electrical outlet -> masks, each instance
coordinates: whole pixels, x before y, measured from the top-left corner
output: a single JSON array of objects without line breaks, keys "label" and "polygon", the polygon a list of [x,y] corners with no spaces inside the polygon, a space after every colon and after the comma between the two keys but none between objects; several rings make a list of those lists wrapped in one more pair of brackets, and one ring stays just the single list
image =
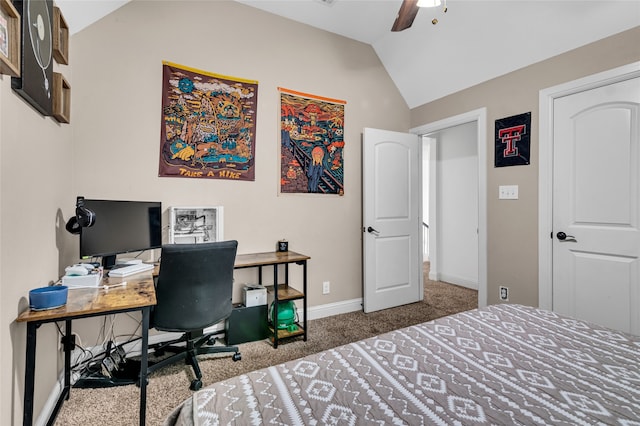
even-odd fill
[{"label": "electrical outlet", "polygon": [[322,290],[323,294],[329,294],[330,292],[330,282],[328,281],[324,281],[323,284],[323,288]]},{"label": "electrical outlet", "polygon": [[500,300],[505,301],[509,301],[509,288],[504,286],[500,286],[499,289],[499,296]]}]

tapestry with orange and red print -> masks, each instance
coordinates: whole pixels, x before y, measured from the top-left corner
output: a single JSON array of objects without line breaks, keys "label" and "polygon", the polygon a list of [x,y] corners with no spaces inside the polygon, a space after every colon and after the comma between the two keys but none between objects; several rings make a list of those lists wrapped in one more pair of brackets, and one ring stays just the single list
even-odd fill
[{"label": "tapestry with orange and red print", "polygon": [[299,193],[344,194],[344,113],[345,101],[307,94],[279,87],[281,103],[280,129],[281,137],[281,172],[280,193]]},{"label": "tapestry with orange and red print", "polygon": [[163,85],[161,142],[159,168],[159,177],[172,177],[222,179],[255,181],[255,142],[258,86],[257,81],[247,80],[210,73],[163,61]]}]

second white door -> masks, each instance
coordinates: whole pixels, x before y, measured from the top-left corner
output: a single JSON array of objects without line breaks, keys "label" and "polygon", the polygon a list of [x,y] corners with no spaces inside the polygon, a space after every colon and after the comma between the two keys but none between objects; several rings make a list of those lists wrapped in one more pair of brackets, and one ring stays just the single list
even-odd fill
[{"label": "second white door", "polygon": [[553,164],[553,310],[565,314],[623,331],[640,335],[640,78],[635,78],[556,99],[554,103]]}]

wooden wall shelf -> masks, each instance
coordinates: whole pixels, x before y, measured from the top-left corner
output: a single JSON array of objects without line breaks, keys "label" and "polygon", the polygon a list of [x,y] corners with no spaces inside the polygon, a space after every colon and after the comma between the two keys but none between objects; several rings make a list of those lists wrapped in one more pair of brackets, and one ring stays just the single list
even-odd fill
[{"label": "wooden wall shelf", "polygon": [[15,77],[19,77],[21,72],[20,67],[20,56],[21,36],[20,15],[15,8],[10,0],[0,0],[0,73]]},{"label": "wooden wall shelf", "polygon": [[53,117],[58,121],[62,123],[70,123],[70,91],[71,89],[69,84],[61,73],[53,72]]},{"label": "wooden wall shelf", "polygon": [[68,65],[69,61],[69,28],[59,8],[54,6],[53,27],[53,55],[58,64]]}]

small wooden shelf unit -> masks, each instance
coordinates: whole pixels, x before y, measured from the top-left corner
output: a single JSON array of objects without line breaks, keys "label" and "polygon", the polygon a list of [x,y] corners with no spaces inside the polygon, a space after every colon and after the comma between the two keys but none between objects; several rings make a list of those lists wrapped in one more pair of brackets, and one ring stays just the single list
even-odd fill
[{"label": "small wooden shelf unit", "polygon": [[[290,251],[285,252],[275,252],[257,253],[241,255],[236,255],[235,269],[251,268],[258,267],[258,283],[262,285],[263,281],[262,277],[263,267],[272,265],[274,276],[273,282],[280,284],[266,286],[268,293],[272,295],[276,307],[279,301],[298,300],[303,300],[302,321],[296,322],[297,330],[291,331],[280,329],[275,332],[273,324],[277,324],[277,309],[275,309],[273,321],[269,326],[273,347],[277,348],[279,340],[302,335],[304,340],[307,341],[307,262],[310,258],[309,256]],[[303,266],[303,287],[301,291],[289,285],[289,265],[292,263]],[[278,265],[285,265],[285,276],[284,283],[279,283],[278,270]],[[273,290],[277,287],[277,291]]]}]

